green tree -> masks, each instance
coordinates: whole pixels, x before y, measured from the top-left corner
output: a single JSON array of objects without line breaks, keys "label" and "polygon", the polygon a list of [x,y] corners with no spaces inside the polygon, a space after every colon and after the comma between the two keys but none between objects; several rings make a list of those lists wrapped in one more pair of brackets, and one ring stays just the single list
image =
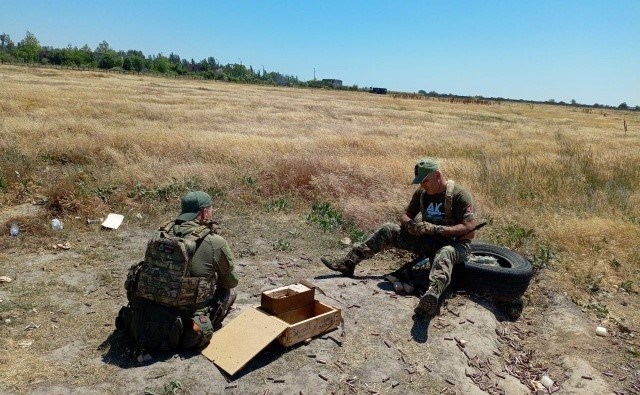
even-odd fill
[{"label": "green tree", "polygon": [[95,57],[93,52],[87,43],[80,49],[75,48],[73,56],[74,61],[78,67],[82,66],[91,67],[95,67]]},{"label": "green tree", "polygon": [[628,106],[626,102],[622,102],[618,107],[618,109],[628,109]]},{"label": "green tree", "polygon": [[38,54],[41,48],[40,44],[38,40],[34,34],[27,30],[25,37],[18,44],[14,50],[14,57],[22,60],[26,62],[34,62],[37,60]]},{"label": "green tree", "polygon": [[218,67],[218,65],[215,59],[215,58],[210,56],[210,57],[207,58],[207,61],[211,70],[215,71]]},{"label": "green tree", "polygon": [[123,60],[123,66],[122,64],[123,69],[128,71],[132,70],[133,67],[131,58],[129,57],[125,57]]},{"label": "green tree", "polygon": [[161,53],[154,59],[153,64],[153,69],[160,73],[166,73],[170,70],[171,64],[168,58],[161,54]]},{"label": "green tree", "polygon": [[141,56],[137,56],[137,55],[131,57],[132,65],[132,67],[135,71],[140,72],[143,70],[145,61],[143,57]]},{"label": "green tree", "polygon": [[97,66],[102,69],[109,69],[121,66],[123,60],[117,56],[117,52],[111,48],[107,41],[103,40],[98,46],[95,51],[95,55],[97,62]]},{"label": "green tree", "polygon": [[176,54],[172,53],[169,56],[168,60],[173,64],[176,64],[181,62],[180,56]]},{"label": "green tree", "polygon": [[3,32],[0,36],[0,63],[6,62],[11,60],[11,56],[10,54],[13,50],[14,44],[9,35]]},{"label": "green tree", "polygon": [[15,45],[14,44],[9,35],[3,32],[0,36],[0,51],[3,52],[8,52],[12,51]]}]

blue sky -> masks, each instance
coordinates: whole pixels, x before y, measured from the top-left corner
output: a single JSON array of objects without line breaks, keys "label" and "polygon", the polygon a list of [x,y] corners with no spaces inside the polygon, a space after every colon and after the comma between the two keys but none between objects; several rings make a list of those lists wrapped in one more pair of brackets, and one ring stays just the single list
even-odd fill
[{"label": "blue sky", "polygon": [[306,81],[315,78],[338,78],[348,85],[373,86],[408,92],[426,91],[518,99],[569,101],[575,99],[578,103],[617,105],[624,102],[631,106],[640,105],[640,0],[601,1],[581,0],[497,1],[427,1],[328,0],[318,1],[214,1],[116,0],[110,1],[66,0],[0,0],[0,32],[6,32],[17,44],[29,30],[45,45],[56,47],[88,45],[95,49],[104,39],[116,50],[140,49],[145,55],[172,52],[195,62],[213,55],[221,63],[239,63],[295,76]]}]

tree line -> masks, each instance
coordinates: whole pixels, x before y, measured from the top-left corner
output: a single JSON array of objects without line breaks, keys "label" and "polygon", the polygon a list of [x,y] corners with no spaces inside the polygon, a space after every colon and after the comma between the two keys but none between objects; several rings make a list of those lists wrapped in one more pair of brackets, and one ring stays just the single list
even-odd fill
[{"label": "tree line", "polygon": [[[206,79],[245,83],[265,84],[285,86],[297,86],[324,87],[322,81],[301,81],[296,76],[283,74],[275,71],[257,70],[250,66],[235,63],[231,64],[222,64],[211,56],[198,61],[185,59],[174,53],[166,56],[161,53],[154,55],[145,55],[141,50],[117,50],[111,47],[107,41],[102,41],[94,50],[86,44],[80,48],[70,44],[64,48],[55,48],[51,46],[43,46],[34,34],[27,30],[25,37],[16,44],[7,33],[0,34],[0,62],[36,63],[77,68],[97,69],[143,73],[156,73],[168,75],[194,75]],[[350,90],[358,90],[357,86],[343,88]]]},{"label": "tree line", "polygon": [[[193,59],[187,60],[174,53],[166,56],[161,53],[154,55],[145,55],[141,50],[114,50],[107,41],[103,41],[93,50],[86,44],[79,48],[70,44],[65,48],[56,48],[49,46],[42,46],[34,34],[27,30],[25,37],[16,44],[7,33],[0,34],[0,63],[12,62],[49,64],[59,66],[145,73],[157,73],[172,76],[186,76],[191,75],[206,79],[232,82],[304,87],[370,91],[369,88],[360,88],[356,85],[348,86],[334,87],[321,80],[300,81],[296,76],[283,74],[273,71],[268,72],[264,69],[258,70],[236,63],[223,65],[211,56],[197,62]],[[447,97],[468,98],[460,95],[438,93],[434,91],[428,92],[421,90],[417,94],[433,97]],[[477,95],[477,98],[498,101],[518,101],[528,103],[538,103],[530,100],[518,100],[501,98],[485,98]],[[640,106],[630,107],[624,101],[617,108],[624,109],[640,110]],[[557,102],[552,98],[544,103],[558,105],[570,105],[561,101]],[[571,106],[591,107],[590,105],[576,103],[573,99]],[[596,103],[592,107],[616,108]]]}]

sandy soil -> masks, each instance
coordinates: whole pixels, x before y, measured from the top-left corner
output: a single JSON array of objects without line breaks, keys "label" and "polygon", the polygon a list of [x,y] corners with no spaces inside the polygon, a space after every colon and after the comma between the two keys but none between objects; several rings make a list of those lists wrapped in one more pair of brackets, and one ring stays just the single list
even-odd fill
[{"label": "sandy soil", "polygon": [[[324,233],[295,215],[280,213],[223,218],[222,234],[231,242],[242,278],[237,302],[227,321],[259,303],[261,291],[306,279],[318,286],[317,299],[341,309],[344,325],[311,341],[288,348],[272,343],[231,378],[196,351],[158,355],[142,365],[129,358],[126,339],[114,329],[113,320],[126,299],[122,285],[129,266],[142,258],[146,241],[155,226],[154,220],[130,218],[117,231],[102,231],[98,225],[86,225],[83,219],[66,218],[64,230],[36,238],[24,234],[13,240],[6,231],[2,238],[0,276],[8,276],[13,281],[0,283],[1,393],[58,394],[398,394],[512,394],[547,393],[576,394],[640,393],[637,328],[633,317],[597,317],[592,309],[575,303],[553,284],[557,271],[538,271],[525,297],[524,313],[515,321],[507,319],[503,307],[481,297],[458,292],[448,294],[438,316],[428,321],[412,317],[417,298],[412,295],[396,295],[382,277],[405,262],[406,257],[392,253],[382,254],[357,268],[355,279],[341,277],[327,271],[317,258],[323,254],[340,254],[339,233]],[[618,291],[595,296],[612,311],[639,311],[639,296]],[[20,216],[39,215],[38,206],[26,205],[1,209],[0,224]],[[289,247],[277,251],[275,240],[290,240]],[[596,336],[595,330],[600,324],[608,329],[607,337]],[[554,382],[546,388],[539,382],[545,374]]]}]

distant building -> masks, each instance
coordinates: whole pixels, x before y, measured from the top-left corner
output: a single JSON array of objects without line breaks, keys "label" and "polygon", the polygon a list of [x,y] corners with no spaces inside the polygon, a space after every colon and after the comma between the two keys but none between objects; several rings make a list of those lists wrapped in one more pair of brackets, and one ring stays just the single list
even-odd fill
[{"label": "distant building", "polygon": [[322,85],[325,86],[336,89],[342,87],[342,80],[336,79],[322,79]]},{"label": "distant building", "polygon": [[387,89],[385,88],[378,88],[372,87],[371,89],[370,87],[369,93],[382,94],[387,94]]}]

